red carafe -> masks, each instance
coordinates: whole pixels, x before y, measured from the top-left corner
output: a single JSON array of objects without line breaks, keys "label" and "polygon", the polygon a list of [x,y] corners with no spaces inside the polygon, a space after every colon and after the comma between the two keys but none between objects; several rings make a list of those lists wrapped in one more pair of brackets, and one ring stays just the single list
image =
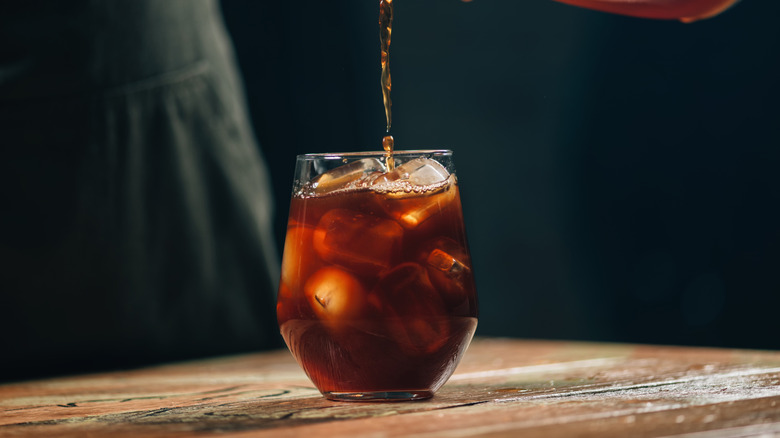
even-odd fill
[{"label": "red carafe", "polygon": [[691,22],[712,17],[721,13],[740,0],[555,0],[563,3],[601,11],[644,18],[678,20],[685,22]]}]

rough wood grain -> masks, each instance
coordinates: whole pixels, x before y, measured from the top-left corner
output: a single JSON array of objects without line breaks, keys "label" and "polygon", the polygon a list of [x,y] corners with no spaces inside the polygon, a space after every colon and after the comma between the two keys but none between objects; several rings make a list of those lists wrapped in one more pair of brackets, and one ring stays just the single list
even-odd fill
[{"label": "rough wood grain", "polygon": [[780,352],[485,339],[475,341],[454,376],[431,401],[397,403],[340,403],[323,400],[286,351],[214,359],[122,372],[58,378],[0,386],[0,436],[224,436],[325,437],[334,435],[448,437],[489,436],[629,436],[641,437],[682,435],[691,437],[768,436],[780,433]]}]

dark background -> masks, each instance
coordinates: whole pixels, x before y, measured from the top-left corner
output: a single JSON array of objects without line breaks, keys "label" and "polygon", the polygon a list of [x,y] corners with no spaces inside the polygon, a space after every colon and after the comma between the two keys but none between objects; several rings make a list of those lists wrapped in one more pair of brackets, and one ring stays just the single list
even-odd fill
[{"label": "dark background", "polygon": [[[449,148],[455,152],[481,305],[478,335],[780,349],[777,311],[780,306],[780,109],[780,2],[746,0],[715,19],[689,24],[612,16],[542,0],[515,1],[397,0],[391,56],[396,148]],[[384,124],[379,76],[378,2],[361,0],[270,2],[223,0],[223,8],[242,68],[254,125],[271,169],[278,205],[277,237],[281,248],[295,155],[308,152],[379,150]]]}]

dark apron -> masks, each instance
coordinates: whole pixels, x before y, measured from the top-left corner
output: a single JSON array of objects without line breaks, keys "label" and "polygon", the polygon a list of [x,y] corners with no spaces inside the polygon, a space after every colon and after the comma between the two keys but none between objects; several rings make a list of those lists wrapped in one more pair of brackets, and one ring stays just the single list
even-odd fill
[{"label": "dark apron", "polygon": [[279,262],[271,234],[272,202],[267,171],[251,130],[229,39],[223,26],[218,3],[213,0],[18,1],[0,7],[0,335],[2,339],[0,380],[118,367],[279,346],[273,303]]}]

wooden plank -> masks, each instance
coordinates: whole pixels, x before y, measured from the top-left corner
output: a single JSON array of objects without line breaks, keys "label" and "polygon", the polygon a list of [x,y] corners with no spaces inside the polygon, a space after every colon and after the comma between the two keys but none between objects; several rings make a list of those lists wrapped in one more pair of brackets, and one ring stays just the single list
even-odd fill
[{"label": "wooden plank", "polygon": [[761,434],[774,432],[780,422],[780,354],[775,352],[487,339],[475,340],[451,381],[430,401],[399,403],[338,403],[325,400],[316,391],[286,351],[223,358],[123,372],[60,378],[0,386],[0,436],[76,436],[109,434],[114,437],[137,435],[152,436],[217,435],[222,436],[331,436],[335,434],[390,436],[506,436],[522,432],[546,436],[653,436],[730,431]]}]

